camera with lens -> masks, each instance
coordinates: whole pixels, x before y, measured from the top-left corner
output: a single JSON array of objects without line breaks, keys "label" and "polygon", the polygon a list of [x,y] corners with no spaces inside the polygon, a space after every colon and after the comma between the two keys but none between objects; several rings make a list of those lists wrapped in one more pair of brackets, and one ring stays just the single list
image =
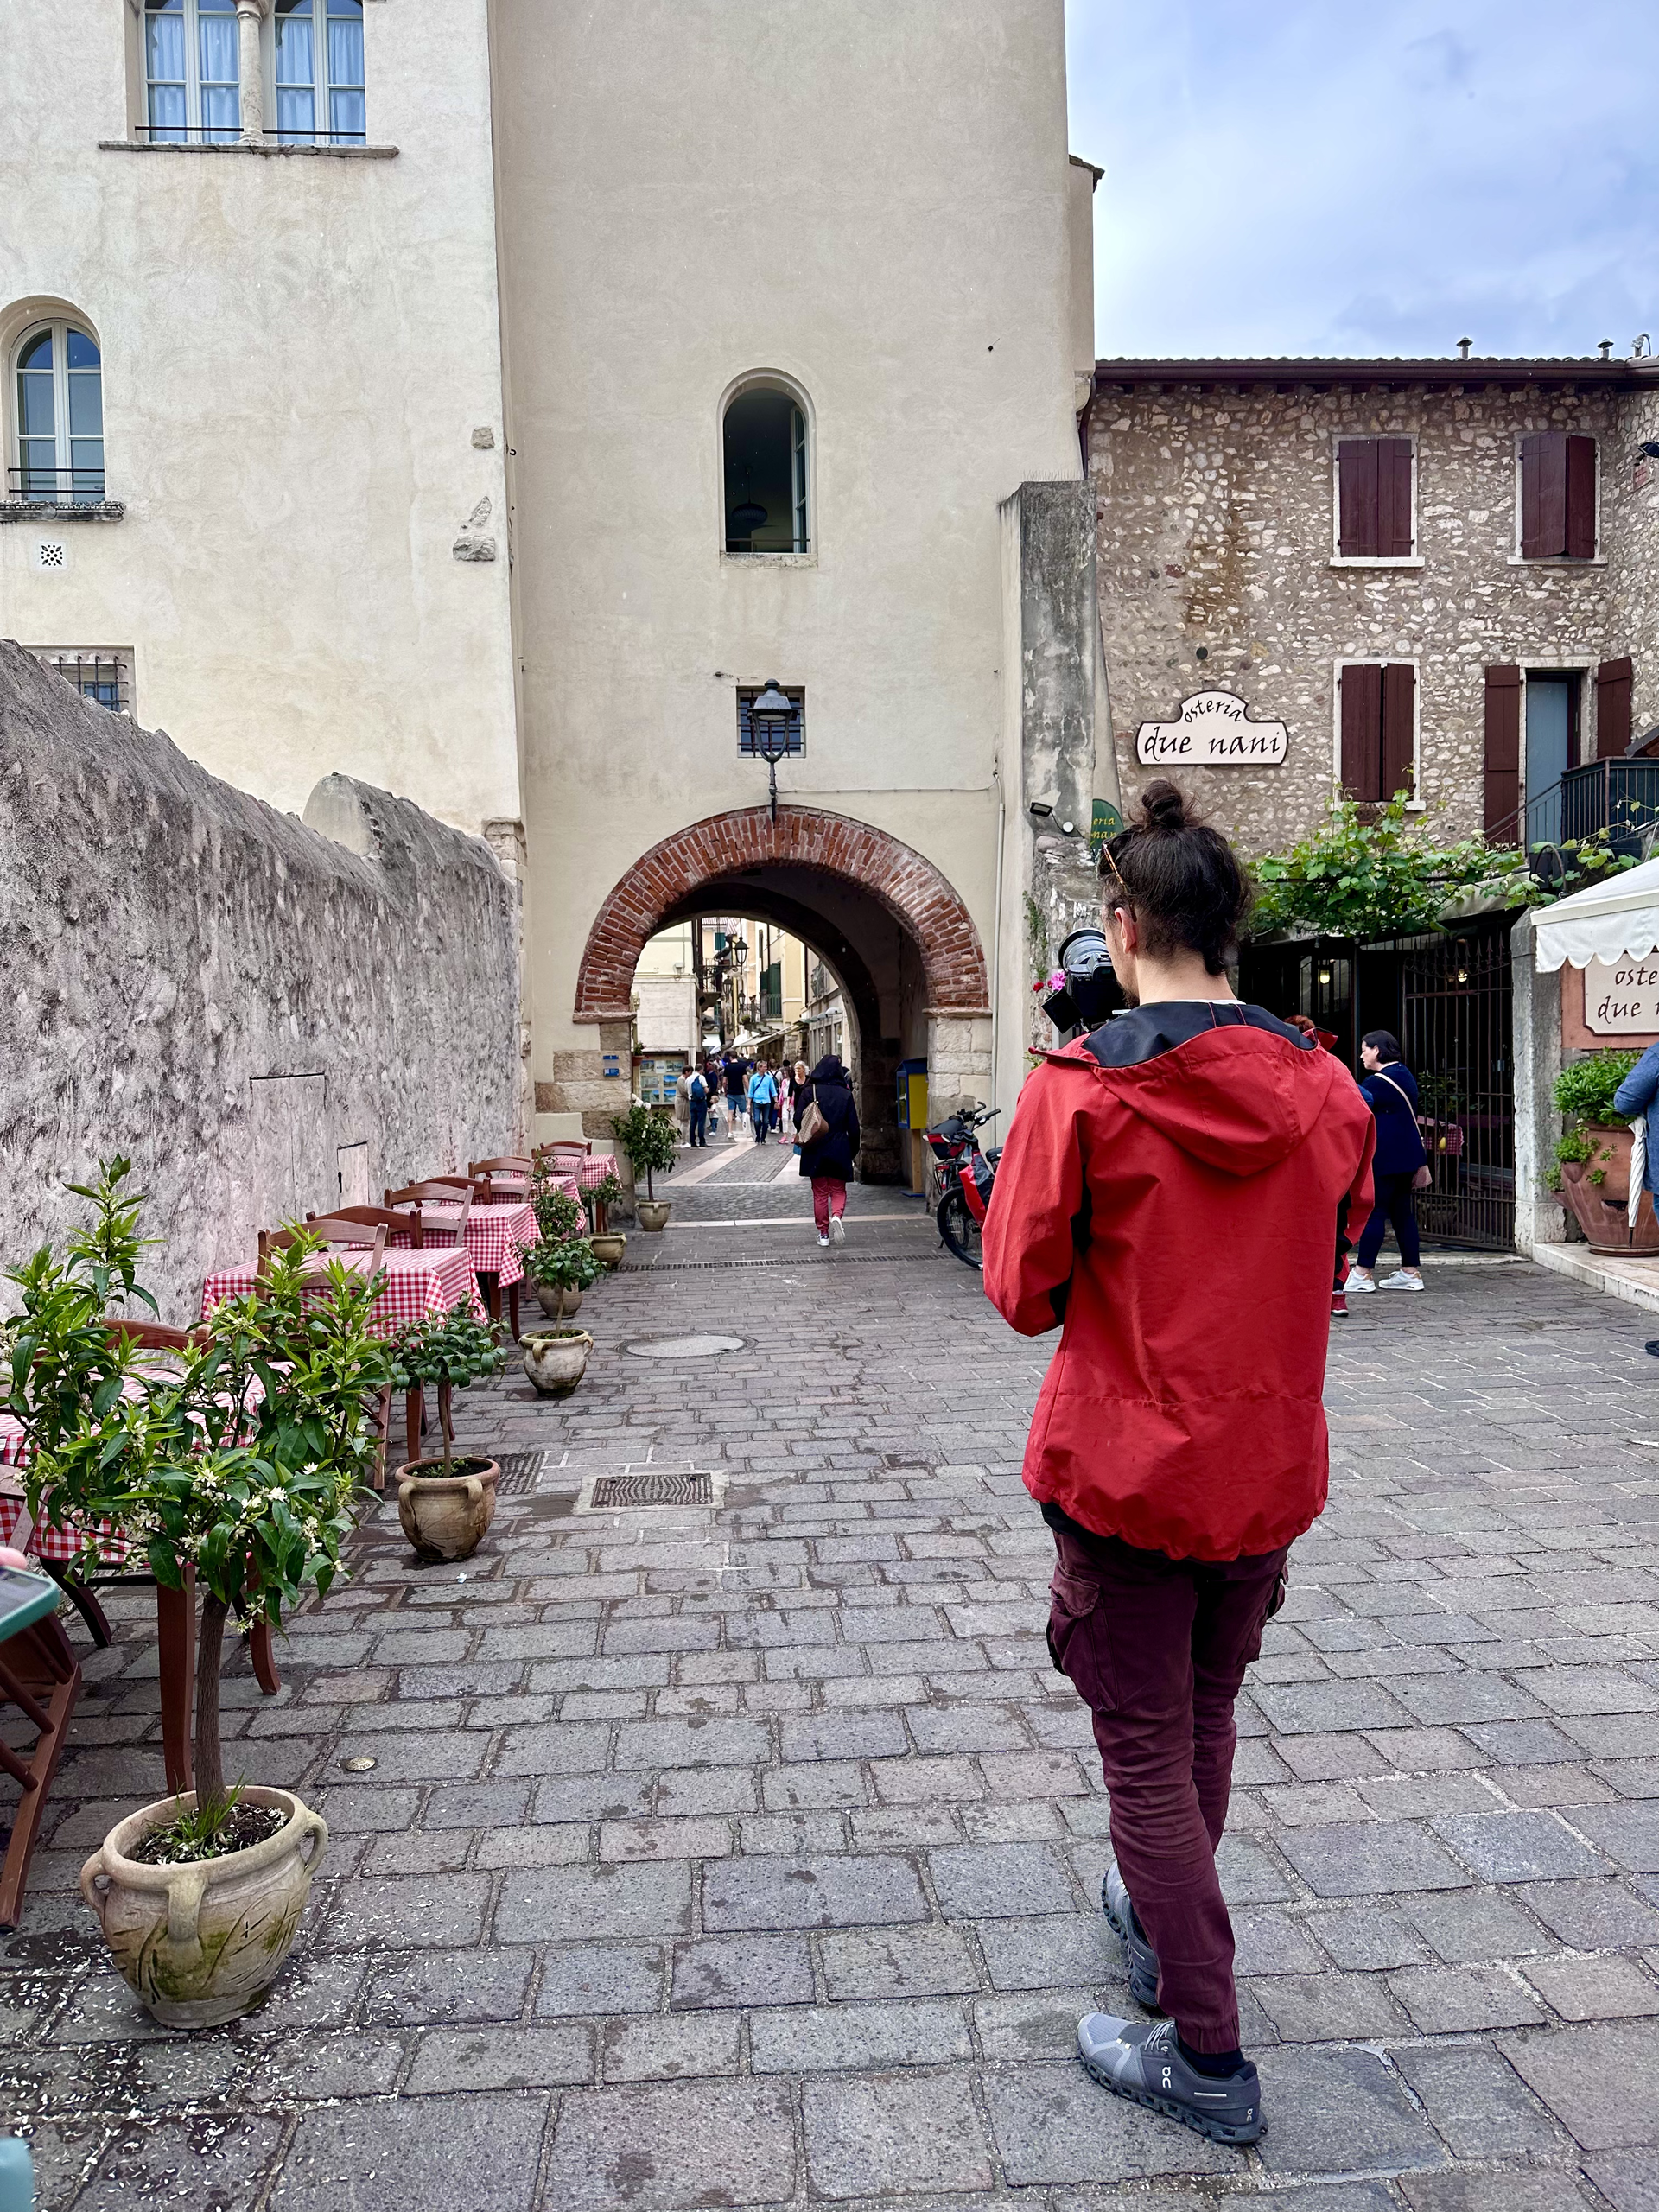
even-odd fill
[{"label": "camera with lens", "polygon": [[1068,1043],[1098,1027],[1125,1003],[1103,934],[1097,927],[1074,931],[1059,947],[1058,965],[1065,982],[1042,1001],[1042,1009]]}]

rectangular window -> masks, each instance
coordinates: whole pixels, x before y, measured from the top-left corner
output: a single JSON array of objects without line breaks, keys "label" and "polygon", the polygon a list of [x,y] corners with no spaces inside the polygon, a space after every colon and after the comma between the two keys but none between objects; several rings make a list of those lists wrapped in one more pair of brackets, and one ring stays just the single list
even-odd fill
[{"label": "rectangular window", "polygon": [[1349,663],[1338,671],[1341,786],[1344,797],[1366,803],[1382,803],[1402,791],[1408,798],[1415,797],[1415,669],[1411,664]]},{"label": "rectangular window", "polygon": [[154,143],[231,143],[239,137],[239,26],[233,0],[146,0],[144,19],[147,136]]},{"label": "rectangular window", "polygon": [[1411,558],[1414,553],[1414,448],[1411,437],[1341,438],[1337,446],[1338,508],[1338,551],[1340,558],[1388,560]]},{"label": "rectangular window", "polygon": [[273,36],[276,135],[285,143],[363,144],[366,138],[362,0],[276,0]]},{"label": "rectangular window", "polygon": [[1559,432],[1539,432],[1524,435],[1519,442],[1519,549],[1522,559],[1594,559],[1597,552],[1597,442],[1592,436]]},{"label": "rectangular window", "polygon": [[63,648],[30,648],[37,659],[67,680],[83,697],[113,712],[130,713],[132,655],[124,649]]},{"label": "rectangular window", "polygon": [[[737,693],[738,734],[740,755],[758,756],[760,753],[760,741],[752,723],[750,710],[753,702],[760,696],[760,687],[739,687]],[[796,756],[804,753],[804,690],[782,686],[791,709],[783,753]]]}]

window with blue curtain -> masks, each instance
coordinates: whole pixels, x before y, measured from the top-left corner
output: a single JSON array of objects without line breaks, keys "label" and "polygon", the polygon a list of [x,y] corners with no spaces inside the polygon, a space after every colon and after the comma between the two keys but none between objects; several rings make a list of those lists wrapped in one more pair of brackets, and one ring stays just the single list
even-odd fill
[{"label": "window with blue curtain", "polygon": [[87,332],[73,323],[54,322],[27,331],[16,353],[16,453],[13,480],[22,498],[42,501],[101,500],[105,495],[101,359],[98,346]]},{"label": "window with blue curtain", "polygon": [[366,132],[362,0],[277,0],[275,20],[276,124],[278,137],[286,143],[347,144],[365,143]]},{"label": "window with blue curtain", "polygon": [[147,135],[156,143],[232,143],[240,136],[239,31],[234,0],[144,0],[144,50],[147,97]]}]

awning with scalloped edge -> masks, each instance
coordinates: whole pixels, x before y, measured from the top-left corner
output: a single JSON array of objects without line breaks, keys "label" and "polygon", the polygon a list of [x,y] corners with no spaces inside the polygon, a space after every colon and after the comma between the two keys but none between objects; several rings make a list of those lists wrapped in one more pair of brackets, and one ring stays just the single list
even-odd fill
[{"label": "awning with scalloped edge", "polygon": [[1594,958],[1613,963],[1624,957],[1643,957],[1659,950],[1659,859],[1654,859],[1599,884],[1589,886],[1535,914],[1534,920],[1535,967],[1540,973],[1554,972],[1566,964],[1582,969]]}]

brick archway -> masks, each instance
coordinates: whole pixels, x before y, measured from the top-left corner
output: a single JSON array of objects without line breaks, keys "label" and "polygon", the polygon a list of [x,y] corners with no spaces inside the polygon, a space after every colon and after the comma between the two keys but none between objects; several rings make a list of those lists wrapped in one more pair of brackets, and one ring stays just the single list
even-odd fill
[{"label": "brick archway", "polygon": [[574,1014],[577,1022],[627,1020],[635,968],[645,944],[671,913],[703,885],[771,864],[815,871],[856,886],[876,899],[913,938],[922,963],[929,1013],[972,1016],[985,1014],[989,1003],[985,958],[970,915],[945,878],[921,855],[873,826],[821,810],[779,805],[775,823],[767,807],[751,808],[707,817],[662,841],[645,854],[606,897],[588,935],[579,971]]}]

